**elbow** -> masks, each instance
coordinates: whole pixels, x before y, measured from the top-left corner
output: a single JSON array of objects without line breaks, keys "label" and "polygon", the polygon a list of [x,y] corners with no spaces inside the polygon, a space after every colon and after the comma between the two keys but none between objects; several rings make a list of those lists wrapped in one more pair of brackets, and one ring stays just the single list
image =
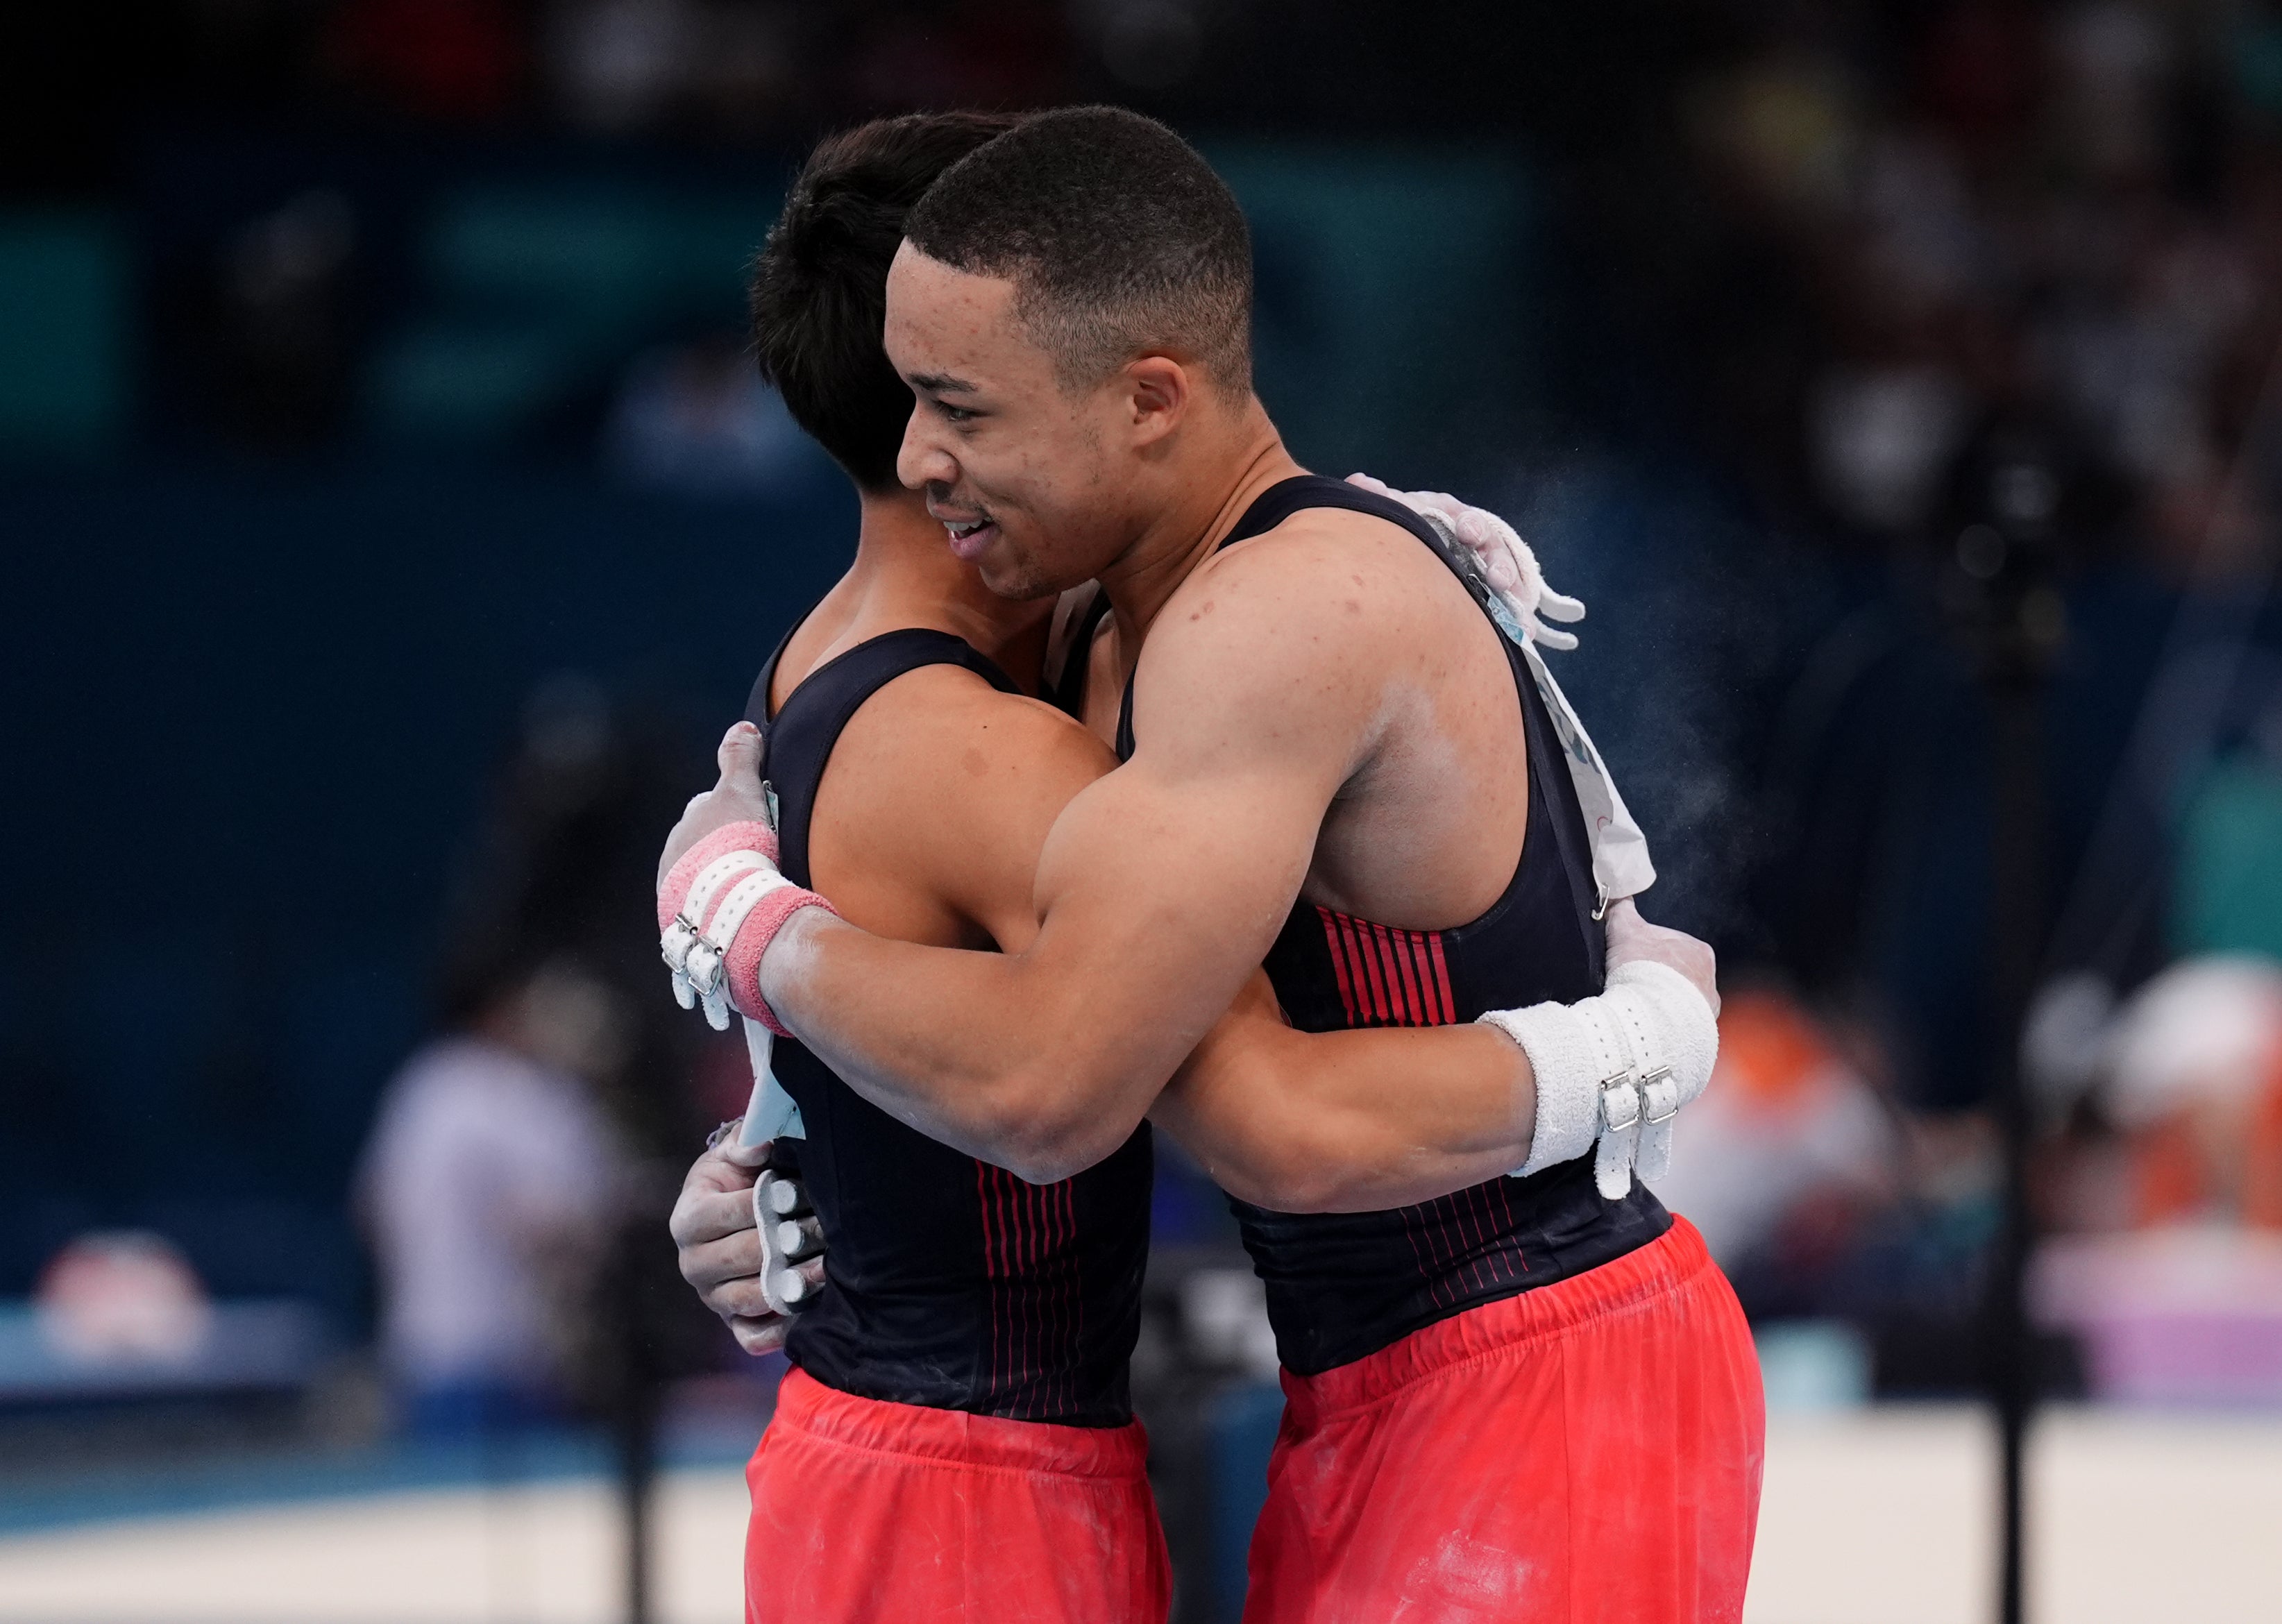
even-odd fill
[{"label": "elbow", "polygon": [[1138,1117],[1129,1120],[1102,1110],[1077,1113],[1050,1109],[1035,1117],[1016,1134],[1010,1149],[1013,1157],[1003,1164],[1029,1184],[1057,1184],[1085,1171],[1112,1156],[1128,1141],[1139,1124]]},{"label": "elbow", "polygon": [[1354,1189],[1348,1182],[1321,1169],[1279,1168],[1242,1181],[1250,1186],[1248,1192],[1229,1191],[1249,1203],[1272,1211],[1291,1214],[1316,1214],[1358,1209]]},{"label": "elbow", "polygon": [[1005,1090],[986,1135],[987,1145],[978,1148],[985,1158],[1033,1185],[1051,1185],[1070,1178],[1106,1160],[1125,1144],[1139,1123],[1139,1115],[1124,1116],[1105,1103],[1101,1092],[1072,1086],[1065,1072],[1058,1084],[1039,1077]]},{"label": "elbow", "polygon": [[1215,1159],[1210,1171],[1227,1193],[1249,1204],[1275,1212],[1308,1214],[1352,1209],[1356,1189],[1347,1167],[1337,1160],[1316,1153],[1316,1146],[1286,1141],[1276,1145],[1246,1146],[1238,1154]]},{"label": "elbow", "polygon": [[989,1158],[1030,1185],[1053,1185],[1072,1177],[1103,1162],[1122,1145],[1129,1133],[1114,1137],[1087,1128],[1030,1124],[1005,1134]]},{"label": "elbow", "polygon": [[1228,1193],[1251,1204],[1285,1214],[1314,1214],[1370,1211],[1406,1204],[1414,1170],[1412,1154],[1367,1125],[1347,1129],[1335,1119],[1314,1115],[1281,1122],[1276,1132],[1250,1131],[1218,1147],[1223,1154],[1213,1157],[1212,1174]]}]

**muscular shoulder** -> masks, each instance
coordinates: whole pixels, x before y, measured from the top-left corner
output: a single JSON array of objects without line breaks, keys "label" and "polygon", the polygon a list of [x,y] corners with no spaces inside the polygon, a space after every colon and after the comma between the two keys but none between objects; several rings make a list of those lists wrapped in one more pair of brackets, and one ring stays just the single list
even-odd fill
[{"label": "muscular shoulder", "polygon": [[881,688],[851,719],[834,750],[819,795],[811,830],[811,866],[819,888],[854,919],[854,903],[897,920],[933,921],[931,930],[881,929],[912,939],[940,940],[947,929],[957,944],[1008,946],[1007,936],[1035,926],[1031,884],[1044,835],[1070,797],[1113,765],[1106,750],[1075,721],[1041,702],[1001,691],[958,665],[936,665],[909,672]]},{"label": "muscular shoulder", "polygon": [[1101,770],[1102,747],[1073,719],[1036,699],[1002,692],[974,672],[948,664],[918,668],[883,686],[852,718],[833,755],[833,770],[871,781],[879,790],[890,790],[889,780],[910,781],[937,796],[956,789],[962,802],[1002,801],[1021,786],[1079,772],[1089,778]]},{"label": "muscular shoulder", "polygon": [[1214,556],[1185,582],[1149,631],[1136,688],[1135,734],[1145,742],[1156,716],[1205,709],[1249,734],[1248,749],[1279,741],[1314,751],[1337,738],[1365,752],[1375,721],[1386,710],[1391,687],[1414,686],[1431,678],[1430,667],[1480,618],[1448,567],[1413,535],[1375,516],[1333,509],[1306,509],[1275,529]]}]

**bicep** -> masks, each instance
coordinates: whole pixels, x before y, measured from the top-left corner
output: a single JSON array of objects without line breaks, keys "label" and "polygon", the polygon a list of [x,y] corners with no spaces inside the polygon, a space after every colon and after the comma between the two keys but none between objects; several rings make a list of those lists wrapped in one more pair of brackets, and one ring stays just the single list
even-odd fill
[{"label": "bicep", "polygon": [[1058,966],[1062,984],[1086,989],[1089,1017],[1106,1041],[1138,1045],[1161,1080],[1217,1019],[1271,945],[1306,880],[1327,808],[1367,754],[1375,709],[1369,685],[1317,631],[1323,618],[1274,580],[1216,574],[1160,618],[1135,683],[1133,758],[1073,800],[1046,843],[1037,877],[1041,932],[1030,957]]},{"label": "bicep", "polygon": [[1188,771],[1138,757],[1073,799],[1045,844],[1038,874],[1039,936],[1031,952],[1088,989],[1089,1021],[1160,1053],[1164,1076],[1217,1018],[1270,946],[1306,876],[1325,796],[1314,786],[1267,763]]}]

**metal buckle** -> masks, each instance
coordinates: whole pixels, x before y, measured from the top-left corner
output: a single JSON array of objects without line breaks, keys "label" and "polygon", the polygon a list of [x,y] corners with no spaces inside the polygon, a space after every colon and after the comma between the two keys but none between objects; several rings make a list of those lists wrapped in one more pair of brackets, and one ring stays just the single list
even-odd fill
[{"label": "metal buckle", "polygon": [[[1601,1087],[1601,1100],[1603,1122],[1609,1132],[1622,1132],[1637,1126],[1642,1119],[1641,1099],[1631,1071],[1623,1071],[1603,1079]],[[1620,1094],[1630,1108],[1629,1115],[1622,1121],[1617,1120],[1614,1114],[1615,1101]]]},{"label": "metal buckle", "polygon": [[[1657,1084],[1671,1083],[1672,1071],[1668,1065],[1652,1070],[1639,1079],[1639,1088],[1644,1112],[1650,1099],[1649,1090]],[[1646,1125],[1658,1125],[1674,1119],[1680,1107],[1675,1089],[1672,1092],[1673,1103],[1671,1108],[1660,1115],[1645,1115]]]},{"label": "metal buckle", "polygon": [[[700,997],[710,997],[719,989],[725,967],[725,958],[710,942],[701,938],[690,950],[683,972]],[[700,954],[704,960],[701,966]]]}]

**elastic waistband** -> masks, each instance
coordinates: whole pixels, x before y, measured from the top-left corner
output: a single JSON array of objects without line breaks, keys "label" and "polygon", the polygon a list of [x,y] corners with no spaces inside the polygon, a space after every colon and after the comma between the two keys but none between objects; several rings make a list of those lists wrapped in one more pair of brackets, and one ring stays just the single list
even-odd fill
[{"label": "elastic waistband", "polygon": [[1114,1428],[1094,1428],[1004,1418],[862,1397],[839,1392],[795,1367],[788,1371],[780,1388],[772,1429],[789,1428],[814,1439],[847,1447],[940,1462],[947,1465],[1117,1479],[1145,1478],[1146,1435],[1137,1420]]},{"label": "elastic waistband", "polygon": [[1683,1286],[1713,1263],[1698,1232],[1684,1218],[1674,1214],[1669,1230],[1655,1240],[1581,1275],[1471,1309],[1421,1329],[1381,1350],[1308,1378],[1282,1371],[1282,1386],[1297,1418],[1309,1423],[1385,1399],[1415,1383],[1473,1360],[1563,1335],[1593,1322],[1640,1308]]}]

